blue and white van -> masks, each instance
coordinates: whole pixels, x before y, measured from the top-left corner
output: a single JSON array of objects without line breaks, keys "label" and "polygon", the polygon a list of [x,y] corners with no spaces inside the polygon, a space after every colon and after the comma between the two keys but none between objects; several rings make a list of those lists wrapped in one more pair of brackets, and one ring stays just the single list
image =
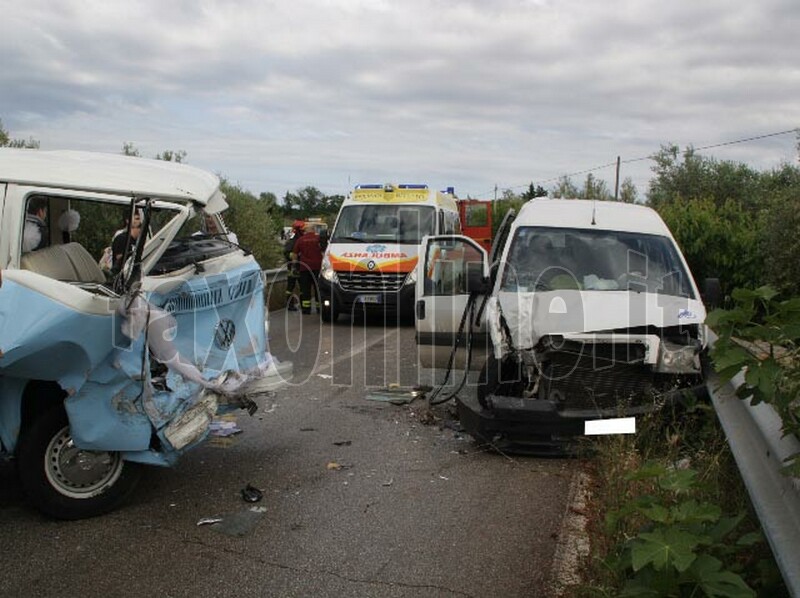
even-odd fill
[{"label": "blue and white van", "polygon": [[[141,464],[168,466],[205,438],[216,413],[255,408],[254,396],[283,385],[291,364],[280,364],[268,353],[262,273],[254,257],[229,240],[219,213],[227,207],[217,176],[185,165],[125,156],[75,152],[0,149],[0,452],[17,460],[21,483],[34,505],[51,516],[70,519],[97,515],[116,507],[134,488]],[[126,235],[117,271],[104,273],[98,261],[116,233]],[[208,234],[208,218],[216,223],[217,234]],[[36,235],[36,250],[28,243],[31,233]]]}]

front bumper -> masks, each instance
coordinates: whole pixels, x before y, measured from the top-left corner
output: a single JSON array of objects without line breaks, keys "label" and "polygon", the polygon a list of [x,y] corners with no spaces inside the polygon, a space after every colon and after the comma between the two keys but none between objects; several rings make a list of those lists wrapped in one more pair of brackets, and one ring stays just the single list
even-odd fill
[{"label": "front bumper", "polygon": [[[397,291],[390,291],[378,292],[366,290],[362,292],[345,290],[337,283],[318,277],[321,302],[330,301],[333,313],[351,315],[357,310],[397,312],[404,316],[413,316],[414,312],[415,288],[413,284],[404,285]],[[366,296],[379,296],[379,302],[375,303],[362,301]]]},{"label": "front bumper", "polygon": [[577,410],[563,409],[558,402],[548,400],[494,395],[487,398],[490,408],[482,408],[475,395],[456,399],[458,417],[463,429],[481,443],[488,444],[504,452],[542,456],[566,456],[579,454],[584,444],[586,422],[593,420],[637,416],[657,410],[667,404],[680,402],[687,394],[699,397],[708,396],[705,384],[677,389],[658,396],[658,400],[649,405],[641,405],[624,411],[587,409]]}]

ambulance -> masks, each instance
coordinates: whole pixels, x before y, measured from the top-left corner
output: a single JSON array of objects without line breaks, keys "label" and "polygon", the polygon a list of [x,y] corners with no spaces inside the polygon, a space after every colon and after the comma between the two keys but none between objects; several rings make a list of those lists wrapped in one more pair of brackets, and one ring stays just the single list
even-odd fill
[{"label": "ambulance", "polygon": [[343,203],[325,252],[319,278],[322,320],[333,323],[341,313],[351,315],[355,310],[378,311],[390,311],[397,314],[402,321],[413,321],[414,312],[416,269],[422,237],[446,234],[460,234],[461,229],[454,189],[450,187],[443,191],[436,191],[423,184],[373,184],[356,186]]}]

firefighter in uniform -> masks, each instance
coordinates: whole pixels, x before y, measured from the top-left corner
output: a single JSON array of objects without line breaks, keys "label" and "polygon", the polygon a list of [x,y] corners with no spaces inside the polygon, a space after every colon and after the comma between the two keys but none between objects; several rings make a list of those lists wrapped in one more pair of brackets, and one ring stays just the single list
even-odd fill
[{"label": "firefighter in uniform", "polygon": [[[307,231],[301,231],[301,235],[297,239],[294,246],[294,251],[300,266],[301,311],[306,314],[311,312],[312,297],[318,297],[317,279],[321,268],[322,252],[319,235],[312,229]],[[317,298],[317,309],[319,312],[319,302]]]},{"label": "firefighter in uniform", "polygon": [[299,302],[296,290],[299,291],[299,265],[295,251],[295,243],[302,234],[304,227],[304,221],[296,220],[292,226],[292,230],[285,243],[283,251],[287,266],[286,306],[289,311],[297,311]]}]

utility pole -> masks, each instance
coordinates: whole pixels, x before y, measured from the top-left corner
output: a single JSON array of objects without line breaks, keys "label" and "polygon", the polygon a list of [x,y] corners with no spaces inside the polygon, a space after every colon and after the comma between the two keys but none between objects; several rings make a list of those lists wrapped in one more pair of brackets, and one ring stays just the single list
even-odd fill
[{"label": "utility pole", "polygon": [[616,174],[615,193],[614,198],[617,202],[619,198],[619,185],[620,167],[621,163],[620,158],[618,155],[616,165]]}]

